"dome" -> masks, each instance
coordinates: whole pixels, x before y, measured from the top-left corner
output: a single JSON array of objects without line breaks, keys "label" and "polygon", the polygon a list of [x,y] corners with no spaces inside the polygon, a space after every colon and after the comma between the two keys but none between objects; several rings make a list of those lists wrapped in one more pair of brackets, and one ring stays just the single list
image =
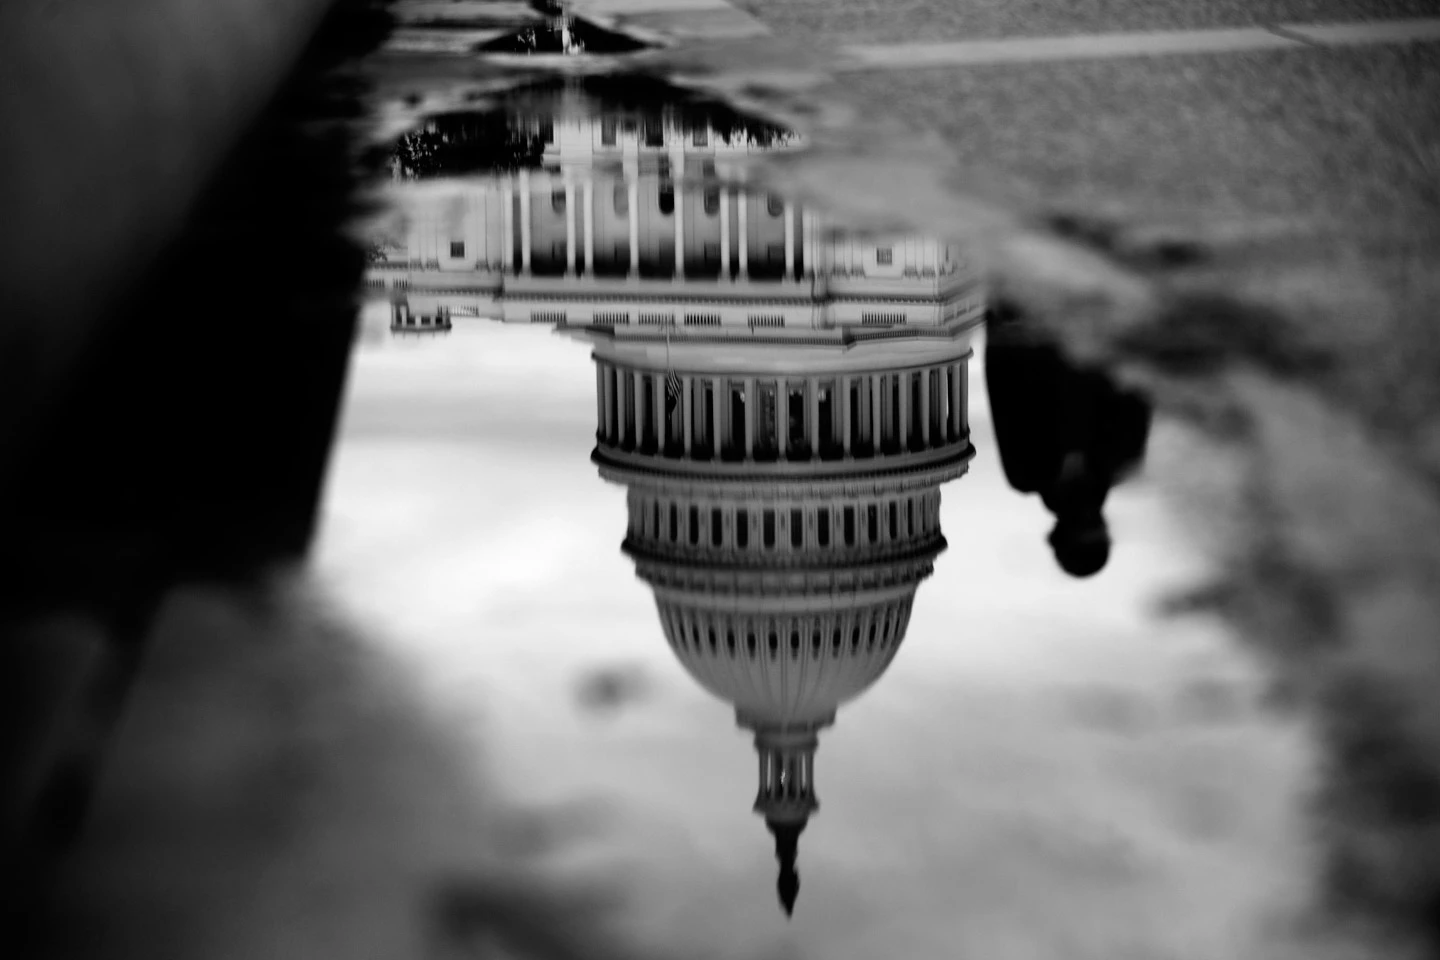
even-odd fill
[{"label": "dome", "polygon": [[722,610],[657,599],[661,622],[672,651],[693,679],[714,696],[735,705],[739,722],[753,729],[829,724],[838,706],[860,694],[884,673],[898,650],[908,624],[914,595],[914,587],[898,596],[856,596],[824,597],[825,609],[818,611],[757,611],[753,602],[742,608]]}]

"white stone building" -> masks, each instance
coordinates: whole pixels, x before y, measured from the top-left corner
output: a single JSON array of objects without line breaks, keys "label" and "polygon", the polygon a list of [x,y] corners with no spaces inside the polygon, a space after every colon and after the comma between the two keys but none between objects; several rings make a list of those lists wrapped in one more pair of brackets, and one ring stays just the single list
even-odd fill
[{"label": "white stone building", "polygon": [[396,182],[392,188],[396,217],[367,276],[372,289],[395,303],[394,328],[416,328],[433,318],[481,316],[513,322],[632,328],[667,324],[704,327],[711,336],[747,338],[758,328],[774,338],[808,340],[818,331],[853,330],[859,335],[885,327],[932,327],[982,314],[984,299],[978,276],[956,246],[910,235],[861,238],[833,230],[814,212],[746,185],[744,158],[750,153],[799,146],[798,138],[782,136],[760,145],[749,134],[682,122],[627,119],[624,114],[598,116],[564,99],[536,133],[545,146],[535,168],[479,177]]}]

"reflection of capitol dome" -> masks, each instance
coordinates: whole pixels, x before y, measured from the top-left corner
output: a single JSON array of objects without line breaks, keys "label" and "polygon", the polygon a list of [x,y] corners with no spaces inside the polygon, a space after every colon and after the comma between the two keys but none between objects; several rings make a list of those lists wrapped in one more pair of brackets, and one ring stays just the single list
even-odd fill
[{"label": "reflection of capitol dome", "polygon": [[[654,592],[665,637],[685,670],[708,692],[734,706],[739,725],[753,732],[759,767],[755,812],[763,814],[781,864],[778,892],[788,914],[798,892],[798,837],[817,806],[813,774],[819,732],[885,672],[903,642],[917,588],[946,544],[939,528],[940,485],[964,474],[971,456],[967,411],[970,332],[983,320],[983,284],[957,246],[908,235],[857,237],[832,230],[817,213],[746,184],[746,154],[799,145],[791,135],[721,113],[691,117],[596,103],[589,92],[569,87],[526,101],[523,115],[476,115],[416,136],[397,156],[396,202],[405,215],[378,241],[368,283],[391,301],[394,318],[489,316],[513,323],[544,323],[593,344],[597,376],[596,463],[603,478],[628,488],[629,527],[623,548]],[[457,180],[464,166],[482,175]]]},{"label": "reflection of capitol dome", "polygon": [[834,723],[838,707],[862,693],[886,671],[902,644],[917,591],[946,544],[939,527],[940,484],[964,474],[972,455],[966,410],[970,323],[958,320],[854,343],[842,329],[814,333],[803,342],[783,345],[757,337],[719,342],[696,331],[627,331],[567,325],[566,331],[593,342],[597,371],[597,446],[592,457],[604,478],[627,487],[629,527],[623,548],[654,592],[664,635],[684,670],[710,694],[734,706],[738,725],[753,732],[758,761],[756,809],[773,835],[781,868],[777,892],[788,914],[798,893],[798,837],[818,805],[813,764],[821,730]]}]

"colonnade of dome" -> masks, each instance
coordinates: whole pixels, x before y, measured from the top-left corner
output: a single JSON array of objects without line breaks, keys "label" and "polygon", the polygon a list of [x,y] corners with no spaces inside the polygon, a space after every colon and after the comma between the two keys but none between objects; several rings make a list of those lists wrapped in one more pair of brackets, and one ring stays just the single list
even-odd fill
[{"label": "colonnade of dome", "polygon": [[703,493],[632,487],[628,493],[630,525],[626,542],[627,551],[661,557],[688,557],[705,563],[842,563],[862,559],[876,559],[892,554],[942,544],[939,523],[939,489],[842,491],[822,499],[814,497],[776,500],[759,504],[750,498],[725,497],[721,491]]},{"label": "colonnade of dome", "polygon": [[968,357],[914,368],[812,373],[802,376],[733,374],[638,367],[597,358],[597,440],[601,452],[637,453],[665,459],[761,463],[879,459],[968,443]]}]

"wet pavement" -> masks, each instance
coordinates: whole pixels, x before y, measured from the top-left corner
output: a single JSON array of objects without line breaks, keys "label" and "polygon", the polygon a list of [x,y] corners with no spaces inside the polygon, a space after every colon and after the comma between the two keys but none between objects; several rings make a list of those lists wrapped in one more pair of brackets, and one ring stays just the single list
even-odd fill
[{"label": "wet pavement", "polygon": [[[61,884],[81,907],[57,910],[48,955],[127,955],[166,914],[189,917],[156,952],[164,955],[653,956],[1341,957],[1353,946],[1315,920],[1320,857],[1310,816],[1322,741],[1306,714],[1276,709],[1277,667],[1203,596],[1232,573],[1211,540],[1234,515],[1196,506],[1234,496],[1235,457],[1169,376],[1195,353],[1122,376],[1096,359],[1118,329],[1141,357],[1154,291],[1088,250],[1032,233],[935,157],[933,143],[884,138],[885,117],[857,118],[823,95],[823,71],[755,40],[748,63],[723,51],[755,22],[722,5],[595,1],[569,11],[504,4],[397,4],[400,25],[370,62],[364,214],[344,228],[366,252],[354,341],[309,556],[256,595],[203,584],[170,595],[98,793],[92,827]],[[1084,305],[1063,337],[1031,314],[1055,289]],[[1035,286],[1020,298],[1007,265],[1026,257]],[[173,820],[146,810],[146,799],[168,794]]]}]

